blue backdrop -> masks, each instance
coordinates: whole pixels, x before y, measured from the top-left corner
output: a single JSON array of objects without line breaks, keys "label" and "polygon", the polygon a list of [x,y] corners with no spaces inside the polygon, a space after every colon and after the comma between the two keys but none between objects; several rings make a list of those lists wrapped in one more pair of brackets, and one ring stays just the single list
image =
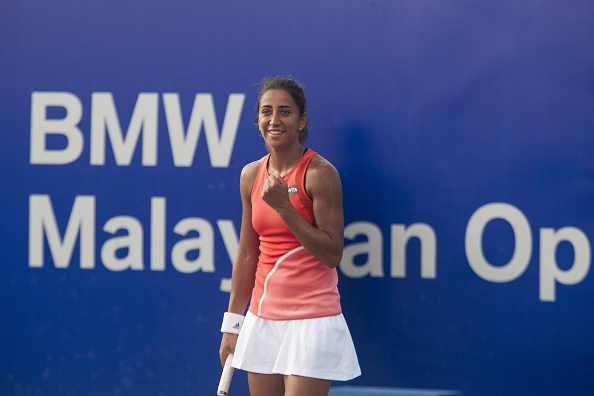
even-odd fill
[{"label": "blue backdrop", "polygon": [[[227,304],[231,264],[240,225],[239,175],[243,165],[266,154],[254,122],[258,83],[266,75],[292,74],[306,85],[312,129],[308,145],[332,161],[342,175],[345,209],[345,254],[339,270],[343,308],[359,353],[363,374],[350,385],[459,389],[466,395],[583,395],[594,389],[594,321],[592,314],[591,240],[594,231],[594,3],[588,1],[489,0],[485,1],[218,1],[30,1],[4,0],[0,5],[1,246],[0,307],[0,395],[213,395],[219,379],[219,325]],[[238,372],[231,387],[232,396],[247,395],[246,374]]]}]

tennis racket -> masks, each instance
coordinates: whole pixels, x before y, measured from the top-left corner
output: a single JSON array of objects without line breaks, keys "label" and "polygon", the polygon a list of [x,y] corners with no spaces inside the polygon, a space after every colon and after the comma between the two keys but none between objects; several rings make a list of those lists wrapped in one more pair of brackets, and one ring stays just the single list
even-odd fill
[{"label": "tennis racket", "polygon": [[234,369],[231,364],[233,359],[233,354],[229,354],[226,359],[221,376],[217,392],[217,396],[227,396],[234,371]]}]

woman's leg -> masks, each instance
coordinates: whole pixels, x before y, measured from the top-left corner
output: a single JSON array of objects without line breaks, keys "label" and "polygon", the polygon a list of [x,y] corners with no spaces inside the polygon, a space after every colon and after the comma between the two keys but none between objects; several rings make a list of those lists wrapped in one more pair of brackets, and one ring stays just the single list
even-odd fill
[{"label": "woman's leg", "polygon": [[285,377],[285,396],[327,396],[331,385],[331,381],[307,377],[289,375]]},{"label": "woman's leg", "polygon": [[284,376],[279,374],[259,374],[248,372],[248,381],[250,393],[251,396],[284,396],[285,393]]}]

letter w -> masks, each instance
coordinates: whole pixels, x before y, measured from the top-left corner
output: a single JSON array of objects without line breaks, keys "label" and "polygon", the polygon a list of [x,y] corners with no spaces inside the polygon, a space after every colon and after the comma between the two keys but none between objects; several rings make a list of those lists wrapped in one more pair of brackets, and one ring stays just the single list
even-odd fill
[{"label": "letter w", "polygon": [[228,167],[236,136],[245,96],[244,94],[231,94],[230,93],[220,138],[213,101],[211,94],[202,93],[196,95],[187,131],[185,132],[178,93],[165,93],[163,97],[165,111],[173,157],[175,166],[182,167],[188,167],[192,165],[202,125],[204,126],[211,166],[223,168]]}]

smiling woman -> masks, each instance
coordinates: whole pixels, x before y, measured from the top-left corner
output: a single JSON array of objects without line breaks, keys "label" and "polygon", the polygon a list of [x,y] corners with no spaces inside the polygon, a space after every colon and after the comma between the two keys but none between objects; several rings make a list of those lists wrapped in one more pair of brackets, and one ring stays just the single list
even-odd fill
[{"label": "smiling woman", "polygon": [[272,157],[273,163],[269,165],[273,174],[279,174],[283,176],[294,166],[304,153],[303,141],[301,135],[307,120],[307,115],[298,109],[295,102],[287,91],[280,89],[270,89],[263,94],[260,99],[260,107],[258,119],[258,126],[270,152],[275,151],[280,154]]},{"label": "smiling woman", "polygon": [[245,166],[241,174],[240,187],[243,206],[241,231],[237,255],[233,269],[228,315],[243,315],[249,300],[250,306],[241,330],[235,333],[224,326],[220,352],[221,363],[233,352],[233,367],[247,371],[251,395],[278,396],[292,394],[327,395],[332,380],[349,380],[361,375],[356,353],[341,309],[336,268],[343,256],[344,226],[341,180],[334,166],[318,154],[304,146],[308,130],[307,109],[304,90],[300,83],[290,78],[274,77],[264,80],[258,99],[256,123],[269,151],[266,156]]},{"label": "smiling woman", "polygon": [[261,88],[256,107],[256,112],[258,116],[255,121],[256,124],[259,128],[260,115],[262,104],[263,96],[271,90],[280,90],[285,92],[290,95],[300,115],[305,115],[305,121],[299,132],[299,140],[301,144],[305,144],[309,131],[309,122],[307,118],[307,103],[304,89],[302,85],[293,78],[273,77],[264,80]]}]

